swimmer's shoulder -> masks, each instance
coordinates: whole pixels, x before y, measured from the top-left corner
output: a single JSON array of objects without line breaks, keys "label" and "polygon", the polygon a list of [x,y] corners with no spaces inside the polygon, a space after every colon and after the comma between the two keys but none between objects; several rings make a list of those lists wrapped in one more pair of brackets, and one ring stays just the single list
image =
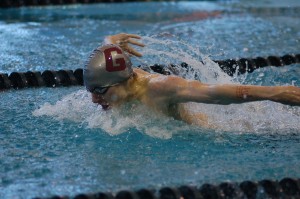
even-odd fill
[{"label": "swimmer's shoulder", "polygon": [[156,73],[150,73],[145,71],[141,69],[136,69],[135,67],[134,71],[137,76],[137,77],[139,84],[147,85],[147,87],[154,89],[162,90],[166,90],[166,89],[178,86],[180,84],[182,84],[182,81],[187,81],[181,77],[172,75],[164,75]]},{"label": "swimmer's shoulder", "polygon": [[144,70],[138,68],[134,68],[133,71],[138,75],[146,75],[151,73],[147,72]]},{"label": "swimmer's shoulder", "polygon": [[148,81],[149,81],[154,78],[159,77],[164,75],[159,74],[156,74],[150,73],[141,69],[135,68],[134,67],[134,72],[139,78],[148,79]]}]

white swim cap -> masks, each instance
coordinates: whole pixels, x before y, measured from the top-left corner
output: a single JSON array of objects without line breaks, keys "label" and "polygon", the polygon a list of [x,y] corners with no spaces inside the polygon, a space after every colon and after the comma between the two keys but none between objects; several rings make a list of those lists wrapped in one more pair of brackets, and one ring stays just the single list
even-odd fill
[{"label": "white swim cap", "polygon": [[132,65],[130,60],[128,56],[123,52],[121,48],[112,44],[99,47],[93,51],[88,60],[83,71],[83,77],[85,86],[88,91],[93,92],[96,88],[100,88],[113,86],[118,84],[128,79],[132,76],[133,72]]}]

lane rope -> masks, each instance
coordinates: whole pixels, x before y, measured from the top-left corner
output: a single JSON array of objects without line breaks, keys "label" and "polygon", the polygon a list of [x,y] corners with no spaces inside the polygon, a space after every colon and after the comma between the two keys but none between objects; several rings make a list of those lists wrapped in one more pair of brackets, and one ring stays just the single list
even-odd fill
[{"label": "lane rope", "polygon": [[[75,70],[57,70],[59,71],[51,70],[46,70],[41,72],[37,71],[17,72],[13,72],[9,74],[4,73],[0,73],[0,90],[17,89],[29,88],[36,87],[55,87],[78,86],[83,86],[83,69],[79,68]],[[215,61],[224,72],[231,76],[236,75],[234,74],[240,75],[246,73],[251,73],[257,69],[269,66],[284,67],[282,66],[300,63],[300,54],[296,54],[294,55],[285,55],[281,57],[275,56],[262,57],[250,58],[243,58],[235,60],[233,59],[224,60],[220,61],[216,60]],[[156,64],[149,67],[152,71],[166,75],[172,75],[170,74],[179,75],[170,70],[174,67],[178,67],[178,66],[171,64],[167,66],[159,64]],[[193,69],[186,63],[181,63],[179,67],[183,68],[188,72]]]},{"label": "lane rope", "polygon": [[40,6],[59,5],[76,4],[80,4],[99,3],[114,3],[123,2],[146,1],[150,1],[148,0],[1,0],[0,3],[0,8],[9,8],[13,7],[30,6]]},{"label": "lane rope", "polygon": [[204,199],[208,198],[213,199],[236,198],[246,198],[250,199],[261,198],[300,198],[300,179],[286,177],[279,181],[275,180],[266,179],[258,181],[244,181],[240,183],[232,182],[224,182],[217,185],[213,184],[203,184],[200,186],[196,186],[184,185],[177,187],[163,187],[157,190],[153,189],[140,189],[135,191],[131,190],[122,190],[116,193],[106,193],[102,192],[87,194],[78,194],[74,197],[64,196],[54,196],[46,198],[42,198],[38,197],[33,199],[183,199]]},{"label": "lane rope", "polygon": [[260,57],[250,58],[230,59],[224,60],[218,61],[220,60],[215,60],[214,62],[218,63],[221,69],[229,75],[232,76],[237,73],[238,75],[243,74],[247,72],[250,73],[259,68],[261,68],[269,66],[274,66],[279,67],[287,65],[295,64],[296,63],[300,63],[300,54],[287,54],[283,56],[276,56]]},{"label": "lane rope", "polygon": [[[0,73],[0,90],[17,89],[37,87],[50,87],[57,88],[55,87],[74,86],[83,86],[83,69],[79,68],[75,70],[59,70],[57,71],[53,70],[37,71],[17,72],[13,72],[9,74],[5,73]],[[285,55],[281,57],[271,56],[266,57],[247,58],[243,58],[235,60],[233,59],[229,59],[220,61],[216,60],[213,62],[216,62],[224,72],[231,76],[236,75],[234,74],[240,75],[246,73],[250,73],[257,69],[269,66],[273,66],[280,67],[291,64],[300,63],[300,53],[295,55]],[[166,75],[173,74],[178,76],[171,69],[178,66],[173,64],[167,65],[155,64],[149,67],[152,71]],[[189,70],[193,70],[189,65],[185,63],[181,63],[179,67],[184,68],[188,72]]]}]

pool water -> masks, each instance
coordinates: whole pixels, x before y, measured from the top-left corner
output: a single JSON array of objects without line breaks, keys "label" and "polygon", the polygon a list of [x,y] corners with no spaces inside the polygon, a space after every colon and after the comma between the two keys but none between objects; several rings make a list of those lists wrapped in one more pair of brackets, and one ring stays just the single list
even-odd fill
[{"label": "pool water", "polygon": [[[267,101],[227,106],[189,103],[189,108],[193,111],[206,113],[210,121],[216,125],[218,129],[206,129],[186,124],[154,113],[146,107],[135,102],[125,105],[119,110],[105,112],[91,102],[90,97],[82,86],[58,88],[41,88],[5,91],[0,94],[0,198],[30,198],[39,196],[46,197],[54,195],[72,195],[89,192],[116,192],[123,189],[158,188],[165,186],[190,185],[200,185],[204,183],[216,184],[226,181],[240,182],[246,180],[277,179],[300,176],[300,111],[299,107],[291,107]],[[140,34],[147,47],[139,50],[144,54],[143,58],[132,58],[135,66],[142,65],[163,64],[187,62],[200,74],[198,80],[209,83],[237,83],[261,85],[293,85],[300,86],[300,73],[299,64],[282,67],[270,67],[257,70],[252,73],[231,77],[222,72],[212,60],[233,58],[291,54],[299,53],[300,19],[300,2],[290,0],[280,4],[276,1],[221,1],[102,4],[19,8],[0,10],[0,47],[1,73],[67,69],[82,68],[91,51],[108,35],[123,32]],[[181,73],[186,78],[195,78],[193,73]]]}]

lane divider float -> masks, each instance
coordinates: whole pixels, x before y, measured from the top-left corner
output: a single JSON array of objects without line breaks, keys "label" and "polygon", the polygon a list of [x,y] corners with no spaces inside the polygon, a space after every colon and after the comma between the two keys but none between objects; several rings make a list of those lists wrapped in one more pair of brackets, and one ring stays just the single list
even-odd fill
[{"label": "lane divider float", "polygon": [[[0,73],[0,90],[17,89],[29,88],[34,87],[55,87],[78,86],[83,86],[83,69],[79,68],[75,70],[57,70],[59,71],[51,70],[46,70],[42,72],[37,71],[17,72],[13,72],[9,74],[4,73]],[[250,58],[232,59],[222,60],[214,60],[224,72],[231,76],[244,74],[245,73],[250,73],[260,68],[271,66],[280,67],[293,64],[300,63],[300,54],[293,55],[285,55],[281,57],[275,56],[262,57]],[[166,75],[172,75],[170,74],[179,75],[170,70],[171,69],[178,66],[173,64],[167,65],[156,64],[149,67],[152,71]],[[194,69],[185,63],[181,63],[179,67],[185,69],[187,73]]]},{"label": "lane divider float", "polygon": [[199,187],[195,186],[185,185],[177,187],[164,187],[158,190],[152,189],[141,189],[136,191],[128,190],[123,190],[116,193],[106,193],[102,192],[89,194],[79,194],[73,197],[65,196],[54,196],[47,198],[40,198],[38,197],[33,199],[208,199],[206,198],[213,199],[238,198],[246,198],[250,199],[261,198],[300,198],[300,179],[286,177],[279,181],[266,179],[259,181],[244,181],[240,183],[230,182],[224,182],[217,185],[211,184],[204,184]]},{"label": "lane divider float", "polygon": [[0,8],[18,7],[25,6],[41,6],[58,5],[75,4],[79,4],[98,3],[112,3],[123,2],[142,1],[150,1],[148,0],[1,0],[0,3]]}]

